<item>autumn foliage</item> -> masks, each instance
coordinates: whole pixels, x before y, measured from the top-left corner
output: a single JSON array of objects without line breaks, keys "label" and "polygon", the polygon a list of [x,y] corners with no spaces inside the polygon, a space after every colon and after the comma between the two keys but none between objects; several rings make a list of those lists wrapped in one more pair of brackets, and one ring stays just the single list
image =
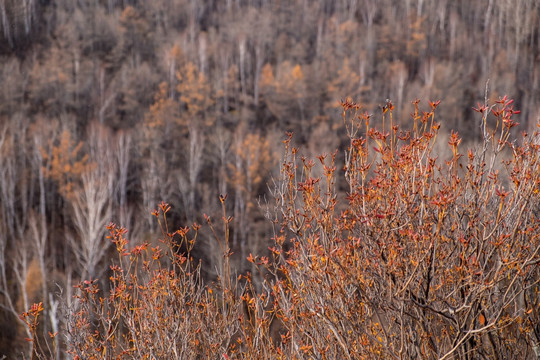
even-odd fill
[{"label": "autumn foliage", "polygon": [[[439,128],[434,116],[437,103],[430,103],[430,111],[420,112],[418,100],[414,104],[411,130],[403,131],[392,123],[392,103],[387,103],[382,109],[382,120],[375,127],[371,117],[361,111],[357,104],[345,101],[343,116],[350,138],[343,169],[348,187],[346,195],[341,200],[336,189],[336,176],[341,168],[332,156],[320,156],[317,162],[323,169],[323,176],[312,176],[317,163],[310,159],[297,159],[297,151],[286,141],[288,152],[282,170],[282,187],[275,190],[280,213],[275,222],[281,226],[273,261],[279,279],[275,284],[280,317],[290,335],[288,353],[291,357],[362,358],[464,358],[475,358],[481,354],[490,358],[529,358],[538,349],[540,230],[540,178],[538,134],[523,135],[522,142],[510,141],[510,130],[515,124],[512,101],[502,97],[494,106],[481,105],[477,110],[481,116],[484,143],[462,155],[459,136],[454,132],[449,136],[450,157],[434,152]],[[496,127],[490,131],[486,126],[487,116],[495,116]],[[287,251],[282,244],[289,244]]]},{"label": "autumn foliage", "polygon": [[[93,353],[100,357],[133,357],[134,341],[143,355],[177,357],[157,348],[158,342],[178,340],[169,334],[129,333],[128,320],[147,330],[155,322],[146,308],[110,299],[110,294],[125,285],[127,293],[154,294],[153,271],[190,266],[189,277],[170,271],[159,285],[162,293],[183,293],[178,284],[196,293],[190,303],[147,294],[154,304],[170,301],[196,323],[203,320],[188,306],[208,303],[205,315],[232,310],[209,326],[178,325],[178,329],[194,329],[186,343],[193,356],[222,358],[357,357],[357,329],[370,329],[361,340],[363,357],[383,351],[379,357],[444,357],[477,358],[535,356],[538,333],[534,280],[537,206],[535,150],[540,109],[540,1],[400,0],[127,0],[74,1],[0,0],[0,357],[63,359]],[[128,229],[125,256],[121,256],[106,225]],[[350,310],[366,316],[343,319],[336,291],[351,294]],[[165,235],[152,212],[163,200],[170,204]],[[154,261],[151,249],[159,247],[163,253],[183,255],[191,262],[174,265],[167,254]],[[166,304],[158,317],[179,321]],[[202,334],[209,328],[227,329],[218,337]],[[75,325],[78,314],[90,324],[88,328]],[[111,336],[96,336],[109,331],[108,321],[117,325]],[[363,313],[352,306],[355,298],[365,306]],[[154,262],[150,270],[141,268],[143,260]],[[152,352],[140,344],[150,341],[156,346]],[[281,141],[287,132],[295,133],[285,145]],[[186,240],[175,231],[187,226]],[[411,107],[413,98],[426,99]],[[344,104],[346,122],[339,115]],[[420,242],[411,249],[410,238]],[[328,275],[340,283],[330,285]],[[97,289],[93,296],[83,289]]]},{"label": "autumn foliage", "polygon": [[[350,141],[341,164],[337,152],[311,159],[300,156],[291,133],[284,142],[284,156],[266,212],[276,231],[268,256],[250,254],[248,258],[258,275],[233,273],[230,264],[229,224],[234,220],[226,214],[226,196],[220,196],[223,217],[216,221],[205,215],[206,223],[223,255],[215,282],[203,283],[200,273],[202,264],[191,256],[201,224],[170,230],[167,218],[170,206],[162,202],[154,213],[161,229],[160,243],[131,246],[124,229],[112,224],[108,226],[109,238],[115,246],[118,258],[110,264],[109,289],[102,289],[94,278],[79,283],[75,298],[68,308],[64,334],[68,352],[78,359],[231,358],[412,359],[532,358],[540,353],[540,296],[540,198],[539,133],[525,134],[515,141],[511,132],[516,123],[512,100],[503,97],[491,105],[479,104],[477,109],[484,141],[474,148],[461,151],[459,134],[452,132],[446,141],[449,152],[436,151],[440,129],[435,113],[439,102],[430,102],[427,111],[422,111],[420,102],[415,100],[408,130],[393,124],[391,101],[382,106],[380,116],[373,117],[351,100],[342,101],[344,127]],[[22,317],[34,335],[41,306],[35,305]],[[34,356],[44,355],[36,345]]]}]

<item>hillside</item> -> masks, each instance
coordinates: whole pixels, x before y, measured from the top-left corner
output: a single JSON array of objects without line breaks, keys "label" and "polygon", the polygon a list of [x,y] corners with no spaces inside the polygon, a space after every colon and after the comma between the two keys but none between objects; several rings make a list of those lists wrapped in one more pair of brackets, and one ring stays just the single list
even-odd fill
[{"label": "hillside", "polygon": [[[345,166],[351,157],[351,139],[368,138],[375,133],[354,133],[342,116],[343,110],[357,109],[365,124],[380,131],[377,145],[398,125],[393,135],[407,141],[401,131],[419,131],[413,123],[436,109],[437,137],[430,151],[443,167],[456,156],[450,143],[460,137],[460,161],[466,161],[468,147],[479,152],[489,136],[507,129],[500,154],[490,170],[509,173],[489,190],[520,192],[507,162],[518,156],[510,144],[531,146],[530,201],[537,205],[538,166],[534,138],[540,116],[540,3],[535,1],[359,0],[94,0],[6,0],[0,2],[0,227],[0,356],[14,357],[31,350],[23,338],[30,336],[18,315],[40,300],[45,304],[41,336],[63,327],[60,302],[70,302],[79,281],[96,278],[100,289],[109,289],[110,263],[118,256],[105,227],[112,222],[129,229],[130,249],[148,242],[154,248],[162,230],[151,212],[163,201],[169,202],[168,223],[176,229],[203,223],[190,255],[201,262],[201,282],[217,282],[223,262],[223,253],[203,214],[217,221],[222,217],[221,195],[229,222],[232,273],[258,272],[247,256],[269,256],[278,227],[268,219],[276,209],[274,188],[282,175],[287,133],[294,132],[291,142],[307,160],[335,153],[336,218],[349,207],[354,186]],[[326,170],[314,167],[313,179],[323,175]],[[531,230],[531,242],[538,241],[537,227]],[[510,113],[516,123],[500,122]],[[262,286],[262,275],[257,276],[254,287]],[[533,207],[528,220],[539,215]],[[506,113],[497,113],[497,106],[504,106]]]}]

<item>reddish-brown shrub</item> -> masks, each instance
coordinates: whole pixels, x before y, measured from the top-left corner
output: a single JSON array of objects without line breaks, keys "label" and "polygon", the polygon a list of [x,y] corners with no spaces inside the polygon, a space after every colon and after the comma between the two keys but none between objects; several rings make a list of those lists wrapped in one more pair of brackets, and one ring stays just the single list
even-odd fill
[{"label": "reddish-brown shrub", "polygon": [[[350,140],[342,170],[349,190],[341,195],[337,188],[339,170],[335,154],[318,156],[318,161],[298,157],[298,150],[291,145],[291,135],[285,142],[285,155],[273,195],[276,235],[270,257],[249,255],[248,260],[256,265],[265,279],[256,285],[247,273],[243,286],[229,268],[229,218],[223,209],[223,231],[218,233],[207,216],[208,224],[224,255],[216,284],[202,284],[199,265],[190,257],[199,225],[170,232],[165,219],[170,207],[163,203],[155,214],[162,228],[162,245],[153,248],[146,244],[128,249],[125,230],[112,225],[108,228],[119,255],[112,268],[111,289],[105,294],[91,278],[80,285],[65,328],[71,355],[81,359],[221,358],[416,359],[529,358],[540,355],[540,296],[540,177],[538,132],[523,135],[519,144],[510,138],[514,123],[512,101],[504,97],[493,105],[478,105],[484,142],[462,154],[458,133],[450,133],[448,157],[434,152],[440,127],[435,120],[436,101],[423,113],[415,101],[411,129],[403,132],[392,120],[393,105],[389,102],[383,107],[380,130],[370,124],[371,116],[361,112],[360,106],[347,100],[342,104],[344,123]],[[40,310],[39,306],[23,316],[32,330]],[[494,117],[495,129],[487,128],[487,115]],[[277,326],[281,328],[280,336],[270,336]]]},{"label": "reddish-brown shrub", "polygon": [[[288,333],[286,354],[292,358],[364,359],[373,358],[406,358],[467,359],[480,357],[524,359],[539,354],[540,333],[539,329],[540,193],[539,134],[523,135],[520,145],[509,137],[514,126],[512,100],[503,98],[492,106],[480,105],[477,110],[482,116],[483,143],[462,155],[458,134],[452,132],[448,141],[451,152],[449,158],[433,152],[440,126],[435,122],[435,109],[439,103],[430,103],[430,111],[421,113],[415,101],[411,131],[403,131],[392,123],[392,103],[387,103],[382,109],[382,122],[380,130],[370,124],[371,116],[361,112],[358,105],[349,101],[343,103],[343,117],[350,139],[343,168],[349,189],[343,201],[336,190],[337,166],[334,155],[318,157],[324,176],[313,176],[316,163],[309,159],[297,160],[297,149],[291,147],[290,137],[285,143],[287,150],[283,164],[281,181],[275,191],[276,208],[280,210],[275,220],[281,227],[271,267],[276,275],[275,294],[279,315]],[[490,131],[486,125],[489,112],[495,117],[496,127]]]}]

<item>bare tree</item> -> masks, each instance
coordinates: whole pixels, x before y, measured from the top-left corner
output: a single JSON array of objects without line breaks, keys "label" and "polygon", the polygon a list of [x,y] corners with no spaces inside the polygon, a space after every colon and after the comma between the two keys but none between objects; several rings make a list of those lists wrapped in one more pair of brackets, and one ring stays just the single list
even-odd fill
[{"label": "bare tree", "polygon": [[115,181],[114,161],[115,161],[112,139],[108,130],[96,124],[90,128],[87,145],[91,163],[84,169],[76,183],[76,189],[69,194],[66,199],[69,203],[75,233],[68,236],[77,261],[82,267],[81,278],[94,278],[103,272],[97,267],[107,251],[109,244],[104,235],[106,230],[105,226],[111,221],[112,207],[114,199]]},{"label": "bare tree", "polygon": [[[0,292],[2,300],[0,306],[18,320],[17,324],[24,329],[27,338],[30,333],[18,315],[29,307],[29,292],[34,290],[27,287],[27,282],[30,264],[34,255],[31,244],[26,235],[27,226],[26,213],[28,202],[27,189],[27,182],[22,180],[24,165],[18,162],[24,154],[24,149],[20,149],[16,144],[19,136],[24,132],[24,126],[19,133],[15,133],[15,128],[12,123],[8,121],[0,130],[0,173]],[[27,344],[25,351],[29,355],[31,349],[31,345]]]}]

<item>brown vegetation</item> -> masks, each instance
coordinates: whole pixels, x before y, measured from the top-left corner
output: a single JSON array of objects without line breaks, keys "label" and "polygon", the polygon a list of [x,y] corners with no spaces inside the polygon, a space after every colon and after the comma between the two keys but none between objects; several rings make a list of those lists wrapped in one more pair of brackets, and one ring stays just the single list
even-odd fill
[{"label": "brown vegetation", "polygon": [[[129,246],[124,229],[112,224],[108,227],[118,257],[110,267],[109,290],[102,289],[96,279],[81,281],[66,317],[67,352],[80,359],[211,358],[285,359],[318,358],[373,359],[386,358],[472,359],[480,356],[492,359],[520,359],[538,356],[540,268],[540,199],[539,132],[523,136],[520,144],[508,141],[511,127],[515,127],[513,101],[504,97],[491,106],[481,105],[476,109],[482,116],[484,141],[477,149],[469,149],[465,155],[459,149],[461,140],[455,132],[449,138],[450,157],[442,159],[433,153],[440,127],[435,118],[437,103],[430,103],[430,111],[420,113],[418,100],[414,104],[411,130],[402,130],[392,120],[393,103],[388,102],[382,109],[381,131],[356,103],[343,102],[343,119],[350,141],[342,171],[349,188],[344,198],[336,189],[340,166],[335,155],[321,154],[317,160],[298,156],[298,149],[292,146],[290,135],[285,141],[285,153],[268,208],[268,218],[274,225],[274,243],[269,257],[250,254],[246,259],[254,265],[262,280],[255,282],[251,273],[237,275],[231,270],[230,225],[234,220],[226,213],[226,196],[220,196],[222,230],[205,214],[206,222],[222,255],[215,282],[205,283],[201,277],[201,265],[191,255],[201,225],[169,230],[167,215],[171,208],[163,202],[154,212],[161,229],[160,244]],[[38,345],[37,318],[43,309],[41,303],[22,315],[34,337],[29,340]],[[497,128],[490,132],[485,125],[490,114],[496,118]],[[45,353],[37,345],[33,352],[38,357]]]},{"label": "brown vegetation", "polygon": [[[170,201],[169,224],[206,223],[204,212],[213,219],[224,217],[219,195],[225,198],[230,253],[226,257],[231,273],[254,278],[232,281],[230,290],[237,297],[264,297],[264,306],[244,312],[265,325],[230,334],[230,340],[244,342],[228,355],[251,352],[263,340],[270,357],[289,346],[287,354],[299,354],[298,346],[312,346],[305,355],[323,354],[297,330],[318,318],[295,323],[298,313],[271,313],[282,320],[269,321],[267,311],[290,301],[276,295],[274,286],[289,286],[281,295],[307,292],[302,266],[286,270],[294,275],[288,284],[280,285],[285,275],[272,266],[293,266],[278,256],[265,271],[245,259],[251,254],[268,257],[271,238],[285,235],[284,250],[275,244],[275,252],[291,251],[289,261],[331,241],[330,249],[340,255],[349,236],[392,242],[395,254],[381,244],[347,251],[356,262],[375,261],[381,268],[388,260],[388,274],[370,272],[362,276],[380,292],[397,296],[368,317],[372,336],[381,336],[384,349],[407,356],[443,356],[449,344],[460,343],[459,356],[494,354],[512,335],[492,325],[498,289],[505,282],[485,283],[480,304],[447,297],[436,281],[440,277],[469,286],[501,276],[492,260],[479,254],[490,250],[506,260],[519,262],[528,253],[522,241],[536,242],[535,227],[521,229],[522,220],[535,221],[538,193],[521,186],[537,182],[537,162],[527,160],[534,148],[540,107],[540,3],[535,1],[357,0],[158,0],[152,1],[126,0],[72,1],[0,0],[0,339],[0,357],[31,357],[30,330],[18,316],[37,298],[44,302],[34,344],[47,348],[48,333],[59,333],[59,340],[49,344],[50,352],[65,358],[66,309],[75,309],[74,295],[83,296],[72,286],[90,280],[102,297],[110,292],[111,259],[117,259],[114,247],[106,238],[106,224],[112,221],[130,230],[128,252],[147,242],[151,249],[159,245],[160,227],[149,213],[162,200]],[[205,294],[206,288],[223,280],[224,253],[215,237],[224,242],[225,232],[214,234],[208,226],[202,226],[192,249],[194,276],[181,280],[195,283],[201,301],[220,311],[233,305]],[[307,161],[297,163],[296,180],[288,183],[279,170],[280,140],[286,130],[296,134],[287,147],[298,146]],[[415,348],[396,349],[395,332],[419,313],[428,317],[413,334],[402,333]],[[442,333],[453,319],[468,327],[473,318],[490,326],[486,334]],[[441,261],[461,271],[458,275],[428,271],[435,287],[426,295],[425,261]],[[350,98],[362,105],[363,130],[354,123],[340,121],[340,100],[351,111],[357,108]],[[320,217],[329,221],[333,209],[333,233],[308,246]],[[307,162],[325,152],[336,168],[330,182],[328,169]],[[430,230],[440,244],[401,245],[400,239],[426,238]],[[415,99],[442,99],[422,113],[409,105]],[[471,239],[458,246],[452,240],[504,236],[479,249]],[[523,251],[496,246],[510,231]],[[534,319],[536,312],[515,315],[505,308],[497,319]],[[528,312],[530,297],[519,295],[512,304]],[[520,125],[507,119],[517,114],[503,94],[516,98]],[[290,332],[291,342],[267,331],[281,327]],[[486,274],[462,279],[473,263]],[[508,295],[530,285],[516,278]],[[334,188],[311,194],[327,178]],[[320,336],[336,337],[332,329],[314,328]],[[363,285],[349,285],[346,290],[357,296]],[[391,290],[380,288],[381,278],[394,284]],[[419,264],[395,264],[403,256]],[[306,299],[296,304],[300,310],[312,306]],[[460,307],[470,310],[470,318],[461,318]],[[437,117],[422,123],[436,106]],[[247,323],[241,321],[229,326],[243,330]],[[516,348],[529,352],[522,337]],[[443,316],[450,309],[456,313],[451,320]],[[505,274],[512,277],[516,269],[506,267]],[[321,210],[318,198],[319,194],[327,201]],[[307,250],[296,249],[295,237]],[[400,284],[398,274],[411,280]],[[382,318],[373,326],[373,314]],[[441,128],[430,128],[436,119]],[[375,342],[366,346],[375,353]],[[518,211],[523,202],[531,207]]]}]

